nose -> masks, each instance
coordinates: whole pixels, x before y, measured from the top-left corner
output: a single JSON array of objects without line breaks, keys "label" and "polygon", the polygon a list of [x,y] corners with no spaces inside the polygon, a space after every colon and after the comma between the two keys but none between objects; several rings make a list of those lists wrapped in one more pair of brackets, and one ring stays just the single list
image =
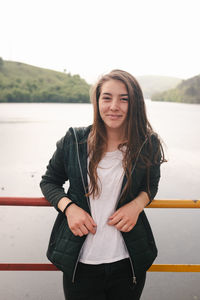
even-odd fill
[{"label": "nose", "polygon": [[118,110],[118,103],[117,99],[113,99],[110,106],[110,109],[114,111]]}]

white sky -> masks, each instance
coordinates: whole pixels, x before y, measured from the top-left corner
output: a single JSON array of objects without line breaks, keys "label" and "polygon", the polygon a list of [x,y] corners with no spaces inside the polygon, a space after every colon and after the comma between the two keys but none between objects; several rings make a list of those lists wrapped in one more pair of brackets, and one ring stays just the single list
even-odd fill
[{"label": "white sky", "polygon": [[73,74],[79,74],[89,82],[93,82],[102,74],[114,68],[120,68],[130,72],[135,76],[148,74],[176,76],[182,78],[187,78],[200,74],[200,0],[81,0],[0,0],[0,56],[5,60],[19,61],[41,67],[61,71],[65,69]]}]

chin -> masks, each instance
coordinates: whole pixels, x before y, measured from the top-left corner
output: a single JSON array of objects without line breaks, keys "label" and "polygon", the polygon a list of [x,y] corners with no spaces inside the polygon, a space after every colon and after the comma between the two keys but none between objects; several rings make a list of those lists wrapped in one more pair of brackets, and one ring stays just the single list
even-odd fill
[{"label": "chin", "polygon": [[106,127],[110,129],[123,130],[124,128],[125,127],[120,125],[114,124],[107,124]]}]

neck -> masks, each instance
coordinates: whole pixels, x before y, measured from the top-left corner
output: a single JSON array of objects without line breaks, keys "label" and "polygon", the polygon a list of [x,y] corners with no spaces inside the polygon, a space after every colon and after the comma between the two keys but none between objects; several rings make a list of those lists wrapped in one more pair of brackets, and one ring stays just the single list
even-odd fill
[{"label": "neck", "polygon": [[124,142],[125,142],[125,135],[123,131],[123,133],[117,130],[111,130],[113,129],[109,130],[111,129],[107,130],[107,147],[106,151],[110,152],[113,151],[117,150],[119,145],[120,144]]}]

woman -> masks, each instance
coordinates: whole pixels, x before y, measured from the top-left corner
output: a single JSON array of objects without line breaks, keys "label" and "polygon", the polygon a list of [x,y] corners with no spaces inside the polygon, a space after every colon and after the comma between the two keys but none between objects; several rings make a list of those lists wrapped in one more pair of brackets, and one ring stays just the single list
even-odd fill
[{"label": "woman", "polygon": [[[65,299],[72,300],[116,300],[120,299],[133,300],[140,299],[144,285],[147,271],[157,256],[157,250],[151,230],[143,209],[151,202],[156,195],[160,176],[160,165],[164,160],[163,150],[159,139],[147,119],[142,91],[136,79],[130,74],[121,70],[114,70],[99,80],[92,90],[91,97],[94,109],[94,121],[92,125],[86,128],[70,128],[64,137],[57,144],[57,149],[49,163],[46,173],[42,178],[41,185],[42,192],[46,198],[59,212],[53,228],[47,253],[49,260],[63,272],[63,282]],[[69,188],[66,194],[63,188],[63,183],[69,179]]]}]

